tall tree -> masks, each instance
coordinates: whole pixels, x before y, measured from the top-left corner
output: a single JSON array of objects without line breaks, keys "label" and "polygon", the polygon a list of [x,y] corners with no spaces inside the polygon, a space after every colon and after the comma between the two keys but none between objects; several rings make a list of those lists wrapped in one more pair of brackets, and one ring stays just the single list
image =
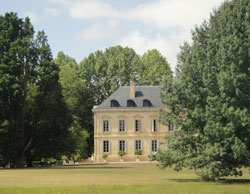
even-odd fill
[{"label": "tall tree", "polygon": [[249,51],[250,45],[250,16],[249,12],[250,8],[250,2],[247,0],[231,0],[223,3],[220,8],[211,14],[209,22],[204,22],[200,27],[196,27],[192,34],[193,42],[191,45],[185,43],[178,58],[179,64],[177,68],[176,79],[173,81],[169,80],[165,80],[162,94],[162,101],[167,105],[168,109],[161,111],[161,121],[164,123],[172,122],[181,127],[176,131],[168,138],[168,150],[164,152],[160,151],[156,156],[156,160],[160,161],[163,167],[175,165],[175,170],[180,170],[184,167],[195,169],[196,173],[204,179],[217,179],[226,176],[234,175],[238,176],[242,175],[241,167],[250,167],[250,74],[250,55]]},{"label": "tall tree", "polygon": [[46,157],[63,152],[62,142],[66,139],[68,126],[71,118],[67,114],[67,109],[61,95],[61,88],[58,80],[59,67],[52,62],[52,55],[44,32],[39,32],[35,40],[33,27],[27,17],[24,21],[18,18],[16,14],[12,13],[6,13],[5,16],[0,16],[0,85],[0,154],[5,161],[10,163],[14,167],[23,167],[25,159],[31,161],[33,157]]},{"label": "tall tree", "polygon": [[72,58],[66,55],[62,52],[59,52],[56,59],[54,60],[57,65],[58,63],[60,70],[60,78],[59,80],[62,86],[62,92],[64,99],[71,114],[73,118],[73,121],[69,129],[70,133],[69,139],[71,147],[71,153],[67,154],[73,154],[79,158],[86,158],[91,153],[92,149],[88,149],[88,145],[87,140],[89,140],[89,135],[85,128],[91,126],[92,126],[92,114],[88,115],[86,112],[86,109],[89,110],[88,106],[93,103],[89,103],[89,95],[87,94],[86,85],[80,77],[79,74],[79,68],[76,61]]},{"label": "tall tree", "polygon": [[172,73],[169,65],[165,57],[161,55],[161,54],[158,50],[154,49],[150,50],[147,51],[147,52],[143,54],[142,59],[142,64],[135,67],[137,73],[139,78],[138,81],[140,85],[154,85],[158,86],[160,85],[162,80],[163,80],[163,76],[170,76],[171,78]]}]

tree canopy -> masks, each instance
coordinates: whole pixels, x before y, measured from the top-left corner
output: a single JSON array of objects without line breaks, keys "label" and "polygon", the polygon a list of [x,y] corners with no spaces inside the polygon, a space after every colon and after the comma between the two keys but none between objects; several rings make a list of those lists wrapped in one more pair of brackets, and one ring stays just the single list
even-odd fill
[{"label": "tree canopy", "polygon": [[44,32],[38,32],[34,38],[34,30],[29,18],[19,19],[15,13],[7,13],[3,16],[0,16],[0,158],[6,163],[10,163],[12,167],[23,167],[25,161],[29,164],[35,159],[40,159],[43,157],[57,157],[64,152],[64,144],[68,135],[68,127],[71,119],[69,114],[61,92],[61,87],[58,81],[59,77],[59,68],[53,61],[52,54],[46,36]]},{"label": "tree canopy", "polygon": [[226,176],[234,175],[238,176],[242,175],[241,167],[250,167],[250,16],[249,12],[250,8],[250,1],[246,0],[234,0],[224,2],[219,9],[215,10],[211,15],[209,21],[196,28],[192,33],[192,44],[185,43],[181,48],[181,51],[178,57],[178,66],[176,72],[176,78],[173,80],[165,78],[161,97],[163,102],[168,109],[161,110],[161,122],[166,124],[170,121],[181,128],[175,131],[168,139],[167,147],[168,151],[160,151],[154,158],[161,162],[162,167],[173,166],[176,170],[180,170],[184,167],[195,169],[196,173],[204,179],[217,179]]}]

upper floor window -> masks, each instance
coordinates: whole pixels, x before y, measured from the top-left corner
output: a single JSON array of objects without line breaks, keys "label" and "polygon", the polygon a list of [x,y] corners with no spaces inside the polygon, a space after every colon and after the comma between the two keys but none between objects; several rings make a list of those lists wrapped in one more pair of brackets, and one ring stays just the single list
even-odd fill
[{"label": "upper floor window", "polygon": [[167,127],[168,129],[168,131],[172,131],[176,128],[175,127],[170,121]]},{"label": "upper floor window", "polygon": [[157,149],[158,142],[157,144],[157,140],[152,140],[151,145],[151,150],[152,152],[156,152],[158,148]]},{"label": "upper floor window", "polygon": [[150,101],[146,99],[144,99],[143,102],[143,107],[151,107],[152,105]]},{"label": "upper floor window", "polygon": [[119,143],[119,151],[125,151],[125,140],[120,140]]},{"label": "upper floor window", "polygon": [[118,124],[119,130],[119,132],[125,132],[125,126],[126,128],[125,124],[125,120],[119,120],[119,126]]},{"label": "upper floor window", "polygon": [[103,120],[103,132],[108,132],[109,130],[109,120]]},{"label": "upper floor window", "polygon": [[111,100],[111,107],[119,107],[119,102],[116,100]]},{"label": "upper floor window", "polygon": [[155,119],[153,120],[152,121],[152,132],[156,132],[157,130],[157,120]]},{"label": "upper floor window", "polygon": [[108,140],[104,140],[103,143],[103,152],[109,152],[109,141]]},{"label": "upper floor window", "polygon": [[135,120],[135,131],[137,132],[141,130],[140,127],[141,129],[141,124],[140,120]]},{"label": "upper floor window", "polygon": [[134,101],[132,100],[127,100],[127,107],[136,107],[136,105]]}]

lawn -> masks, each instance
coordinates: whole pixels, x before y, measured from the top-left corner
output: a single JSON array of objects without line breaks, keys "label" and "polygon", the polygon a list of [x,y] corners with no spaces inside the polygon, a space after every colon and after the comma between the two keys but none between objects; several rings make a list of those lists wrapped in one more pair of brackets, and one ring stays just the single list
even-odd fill
[{"label": "lawn", "polygon": [[193,171],[185,170],[179,173],[176,172],[171,169],[164,170],[160,170],[153,164],[122,164],[114,164],[96,165],[92,164],[80,166],[68,167],[60,167],[36,169],[0,169],[0,193],[63,193],[67,194],[72,193],[81,194],[79,193],[97,194],[101,193],[112,194],[128,194],[132,193],[149,194],[204,194],[250,194],[250,176],[247,170],[244,171],[244,176],[237,178],[231,178],[230,181],[218,182],[208,182],[198,181],[196,176]]}]

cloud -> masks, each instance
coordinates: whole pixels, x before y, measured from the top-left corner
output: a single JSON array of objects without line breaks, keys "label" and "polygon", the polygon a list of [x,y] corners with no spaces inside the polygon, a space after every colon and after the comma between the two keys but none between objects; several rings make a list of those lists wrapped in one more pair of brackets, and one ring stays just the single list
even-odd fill
[{"label": "cloud", "polygon": [[200,24],[205,18],[207,19],[212,9],[221,4],[222,0],[211,0],[207,1],[195,0],[157,0],[159,1],[154,1],[150,3],[145,4],[141,4],[127,13],[127,18],[141,22],[147,25],[151,25],[156,27],[159,29],[167,28],[175,26],[182,26],[183,29],[188,29],[192,28],[196,24]]},{"label": "cloud", "polygon": [[114,9],[111,5],[101,0],[51,0],[53,3],[61,5],[67,8],[72,18],[81,19],[85,19],[85,20],[89,19],[93,19],[102,18],[100,19],[107,18],[115,18],[120,17],[120,15],[119,10]]},{"label": "cloud", "polygon": [[81,34],[81,39],[84,40],[90,40],[103,41],[108,38],[112,37],[118,34],[118,26],[116,21],[110,21],[104,23],[98,22],[93,25],[89,28],[82,31]]},{"label": "cloud", "polygon": [[49,15],[47,14],[55,16],[59,14],[61,12],[59,10],[51,8],[45,8],[44,11],[45,15]]},{"label": "cloud", "polygon": [[[225,0],[159,0],[145,1],[145,3],[130,3],[135,6],[126,7],[125,9],[114,7],[111,1],[103,0],[50,0],[59,5],[63,6],[70,14],[72,18],[84,20],[93,23],[91,27],[82,31],[81,36],[81,40],[104,41],[109,42],[113,41],[124,46],[128,46],[133,48],[140,54],[142,54],[149,49],[156,48],[165,56],[171,65],[173,70],[175,69],[177,59],[176,56],[179,50],[179,46],[183,44],[184,41],[191,41],[191,31],[196,25],[200,25],[203,21],[208,19],[212,10],[220,5]],[[115,26],[109,24],[110,21],[116,21]]]},{"label": "cloud", "polygon": [[148,38],[142,35],[139,31],[140,30],[136,30],[124,37],[119,41],[117,43],[123,46],[125,46],[132,47],[138,54],[143,55],[147,50],[151,49],[155,49],[159,50],[162,55],[166,57],[167,60],[170,64],[172,69],[174,69],[176,61],[176,54],[179,48],[177,44],[175,44],[178,37],[172,36],[170,37],[172,38],[162,36],[161,34],[157,34],[157,36],[153,38]]},{"label": "cloud", "polygon": [[40,17],[36,14],[32,12],[28,11],[27,10],[24,14],[24,17],[29,17],[30,18],[32,23],[35,23],[39,21],[40,19]]}]

